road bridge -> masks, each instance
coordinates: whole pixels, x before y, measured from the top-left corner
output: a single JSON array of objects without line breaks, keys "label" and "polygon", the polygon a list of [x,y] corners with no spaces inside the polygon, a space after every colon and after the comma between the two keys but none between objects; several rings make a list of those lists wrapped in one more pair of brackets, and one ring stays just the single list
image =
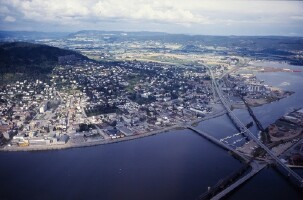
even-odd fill
[{"label": "road bridge", "polygon": [[242,95],[241,98],[247,108],[248,111],[251,117],[252,117],[256,124],[259,130],[263,132],[265,130],[262,125],[260,121],[258,120],[253,111],[246,101],[243,97]]},{"label": "road bridge", "polygon": [[303,179],[295,172],[288,167],[266,146],[248,129],[247,128],[242,122],[231,110],[229,105],[228,105],[221,92],[211,69],[207,66],[204,67],[207,67],[210,72],[213,84],[220,100],[226,109],[229,114],[228,115],[232,121],[233,121],[237,128],[241,130],[241,132],[245,133],[247,137],[248,137],[257,143],[262,149],[266,151],[266,152],[275,162],[278,166],[278,169],[283,170],[283,171],[285,175],[286,172],[287,176],[292,177],[295,181],[295,182],[299,187],[303,187]]},{"label": "road bridge", "polygon": [[[235,189],[255,175],[267,165],[267,163],[262,162],[263,164],[258,163],[260,162],[250,160],[244,155],[236,150],[207,133],[192,126],[185,126],[189,129],[200,135],[218,146],[226,150],[231,152],[235,155],[241,158],[245,163],[246,164],[239,169],[222,180],[219,181],[216,185],[212,186],[210,190],[203,194],[199,197],[200,200],[209,199],[219,199],[223,197],[227,194]],[[250,172],[243,176],[249,169],[250,168],[252,168]],[[231,182],[236,181],[233,183]]]},{"label": "road bridge", "polygon": [[224,143],[207,133],[192,126],[187,126],[187,128],[197,133],[208,140],[220,147],[224,149],[233,153],[238,156],[242,159],[247,163],[248,161],[248,159],[242,154],[228,145]]},{"label": "road bridge", "polygon": [[[220,180],[217,184],[212,187],[206,192],[204,194],[200,195],[198,199],[201,200],[209,200],[209,199],[213,200],[217,200],[222,198],[235,189],[244,183],[251,178],[260,171],[268,164],[264,163],[260,163],[256,161],[250,161],[250,162],[246,164],[239,169],[228,176],[222,180]],[[250,170],[249,172],[247,171]]]},{"label": "road bridge", "polygon": [[268,165],[265,163],[263,163],[261,164],[255,161],[254,161],[249,165],[252,167],[251,171],[242,177],[238,179],[238,180],[227,187],[222,191],[216,195],[211,198],[211,200],[217,200],[221,199],[229,193],[244,183],[255,175],[259,172]]}]

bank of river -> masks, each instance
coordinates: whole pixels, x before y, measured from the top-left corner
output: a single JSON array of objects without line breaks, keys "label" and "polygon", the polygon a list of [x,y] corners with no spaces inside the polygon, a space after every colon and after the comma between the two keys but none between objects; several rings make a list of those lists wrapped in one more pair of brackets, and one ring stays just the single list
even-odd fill
[{"label": "bank of river", "polygon": [[[119,143],[83,148],[37,152],[0,152],[0,182],[1,188],[0,199],[130,199],[134,200],[139,199],[160,199],[171,200],[195,199],[209,187],[243,165],[225,151],[189,130],[174,130],[166,133]],[[265,127],[293,108],[303,107],[303,94],[302,90],[303,80],[303,73],[270,73],[258,74],[259,78],[274,86],[280,85],[296,93],[288,98],[252,109]],[[228,199],[298,199],[302,199],[301,194],[290,185],[287,180],[273,169],[269,168],[262,171],[228,197]],[[212,134],[217,138],[226,138],[238,132],[229,120],[227,116],[223,115],[219,117],[199,123],[198,127]],[[246,110],[235,110],[236,114],[247,124],[251,119]],[[225,141],[231,142],[241,138],[239,135]],[[250,130],[257,132],[254,126]],[[289,84],[282,83],[287,81]]]}]

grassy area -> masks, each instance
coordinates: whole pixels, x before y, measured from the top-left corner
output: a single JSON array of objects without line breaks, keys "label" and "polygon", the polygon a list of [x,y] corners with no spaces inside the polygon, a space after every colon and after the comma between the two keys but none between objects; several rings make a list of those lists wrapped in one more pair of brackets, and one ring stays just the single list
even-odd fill
[{"label": "grassy area", "polygon": [[260,135],[261,137],[261,141],[265,144],[267,144],[271,142],[270,137],[268,131],[269,130],[264,130],[266,131],[262,131]]},{"label": "grassy area", "polygon": [[99,57],[101,56],[95,56],[87,54],[83,54],[86,56],[90,59],[98,61],[104,60]]},{"label": "grassy area", "polygon": [[129,92],[133,92],[134,90],[135,85],[139,82],[140,78],[139,76],[132,76],[134,77],[129,77],[128,82],[129,84],[126,88],[127,91]]},{"label": "grassy area", "polygon": [[148,62],[155,62],[164,64],[177,65],[183,65],[194,64],[196,63],[191,60],[184,59],[173,57],[168,57],[160,56],[156,55],[158,56],[146,56],[138,58],[135,59],[138,60]]},{"label": "grassy area", "polygon": [[193,125],[191,126],[195,127],[199,125],[199,122],[196,122],[191,124]]},{"label": "grassy area", "polygon": [[255,157],[261,157],[265,155],[266,154],[265,150],[261,147],[257,147],[253,152],[252,155]]},{"label": "grassy area", "polygon": [[81,93],[81,91],[77,89],[70,89],[63,92],[70,94],[69,95],[77,94],[75,93]]}]

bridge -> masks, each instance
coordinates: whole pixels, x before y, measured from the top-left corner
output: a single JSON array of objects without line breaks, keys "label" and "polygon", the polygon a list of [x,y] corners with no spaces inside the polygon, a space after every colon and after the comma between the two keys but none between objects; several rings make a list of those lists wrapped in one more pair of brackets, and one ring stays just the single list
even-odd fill
[{"label": "bridge", "polygon": [[252,117],[256,124],[259,130],[263,132],[265,130],[262,125],[260,121],[258,120],[253,111],[246,101],[241,94],[241,98],[247,108],[248,111],[251,117]]},{"label": "bridge", "polygon": [[[221,199],[229,193],[244,183],[251,178],[260,171],[268,165],[266,163],[262,163],[255,161],[250,161],[250,162],[246,164],[236,171],[228,176],[224,179],[219,181],[217,184],[212,187],[206,192],[204,194],[200,195],[198,199],[201,200],[209,200],[209,199],[213,200],[217,200]],[[250,167],[252,169],[246,175],[245,173],[249,170]]]},{"label": "bridge", "polygon": [[[201,195],[198,199],[201,200],[212,199],[217,200],[215,199],[220,199],[244,183],[256,174],[266,166],[267,166],[267,163],[255,161],[250,160],[242,154],[228,145],[224,143],[207,133],[194,127],[189,125],[190,126],[186,126],[186,127],[220,147],[226,150],[231,152],[235,155],[241,158],[246,164],[236,171],[218,182],[216,185],[212,186],[210,190]],[[251,171],[245,175],[243,176],[249,169],[249,167],[251,167]],[[233,183],[231,182],[236,181]]]},{"label": "bridge", "polygon": [[266,151],[266,152],[275,162],[285,173],[286,171],[287,176],[292,177],[294,178],[295,182],[299,187],[303,187],[303,179],[296,173],[288,167],[266,146],[248,129],[247,128],[237,116],[232,112],[230,108],[219,89],[218,83],[217,83],[212,71],[208,66],[204,66],[207,67],[210,72],[212,79],[213,84],[220,100],[227,111],[230,118],[234,123],[239,130],[244,133],[248,137],[258,144],[262,149]]},{"label": "bridge", "polygon": [[[210,190],[199,196],[198,200],[219,199],[220,199],[235,189],[255,175],[267,165],[267,163],[260,164],[259,162],[250,160],[239,152],[231,147],[205,132],[194,127],[189,125],[185,127],[193,131],[220,147],[226,150],[231,152],[235,155],[241,158],[245,163],[245,165],[228,176],[218,182],[216,185],[212,186]],[[250,172],[243,176],[249,169],[250,168],[252,168]]]},{"label": "bridge", "polygon": [[231,152],[235,155],[236,155],[241,158],[241,159],[247,163],[248,163],[248,159],[243,155],[239,152],[228,145],[220,141],[214,137],[203,131],[196,128],[192,126],[185,127],[197,133],[201,136],[205,138],[218,146],[226,150]]}]

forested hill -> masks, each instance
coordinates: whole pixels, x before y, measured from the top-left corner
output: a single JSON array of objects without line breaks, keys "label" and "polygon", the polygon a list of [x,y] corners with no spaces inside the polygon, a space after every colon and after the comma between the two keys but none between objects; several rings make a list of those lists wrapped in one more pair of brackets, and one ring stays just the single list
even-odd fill
[{"label": "forested hill", "polygon": [[33,66],[40,65],[42,69],[48,65],[57,64],[58,62],[58,57],[68,55],[74,54],[77,58],[82,59],[87,59],[86,57],[76,52],[69,50],[62,49],[45,45],[37,44],[22,42],[14,42],[10,43],[4,43],[0,44],[0,65],[1,69],[4,68],[13,68],[17,69],[24,65],[30,69],[32,65]]},{"label": "forested hill", "polygon": [[25,42],[12,42],[8,43],[0,43],[0,83],[6,83],[14,81],[25,78],[34,77],[44,77],[51,72],[54,67],[58,64],[58,57],[63,56],[71,55],[75,55],[75,58],[78,59],[87,60],[88,58],[84,56],[77,52],[69,50],[62,49],[45,45],[29,43]]},{"label": "forested hill", "polygon": [[[10,43],[0,43],[0,70],[1,78],[0,82],[7,82],[10,78],[14,79],[16,75],[28,76],[34,74],[39,76],[42,74],[46,74],[50,73],[53,68],[58,62],[58,57],[63,56],[70,55],[74,55],[78,59],[88,59],[88,58],[76,52],[69,50],[62,49],[55,47],[45,45],[29,43],[25,42],[12,42]],[[9,77],[6,75],[9,74]]]}]

